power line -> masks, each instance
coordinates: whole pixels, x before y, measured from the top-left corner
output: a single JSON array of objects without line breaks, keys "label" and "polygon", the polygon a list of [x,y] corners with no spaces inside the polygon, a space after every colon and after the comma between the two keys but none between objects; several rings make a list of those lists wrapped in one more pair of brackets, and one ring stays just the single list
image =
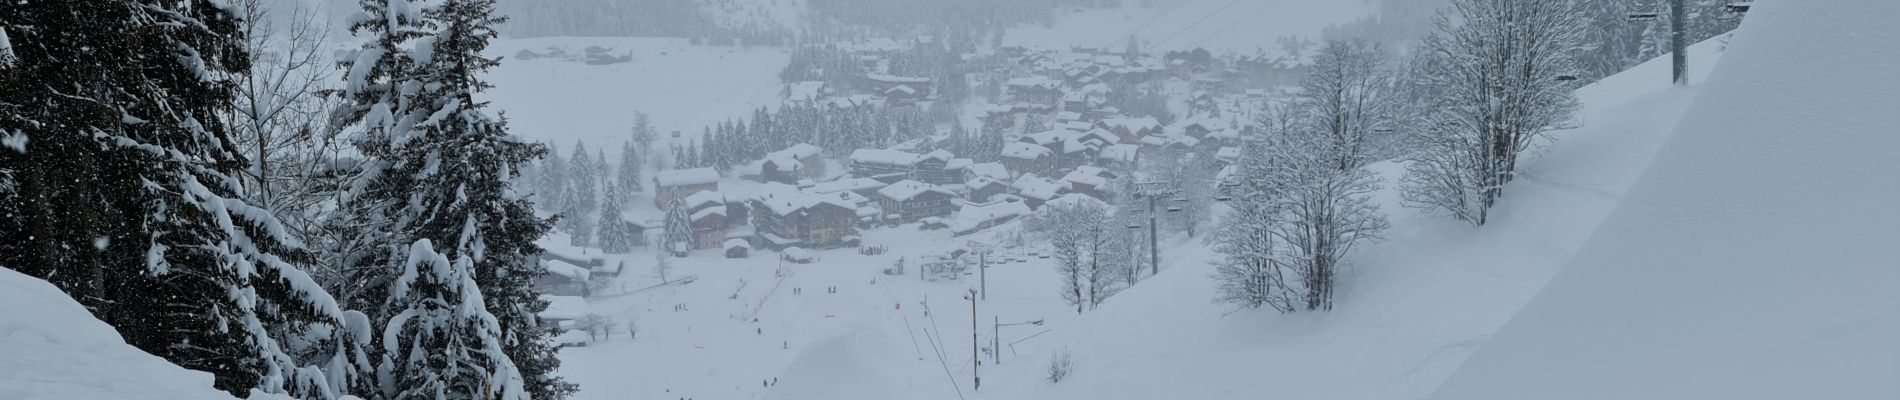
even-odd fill
[{"label": "power line", "polygon": [[1285,3],[1285,0],[1280,0],[1274,2],[1263,8],[1253,13],[1238,19],[1194,41],[1187,47],[1192,48],[1200,45],[1204,42],[1232,28],[1237,26],[1241,23],[1258,17],[1262,15],[1266,12],[1276,8],[1280,5]]},{"label": "power line", "polygon": [[1101,47],[1105,48],[1112,46],[1117,42],[1126,40],[1147,27],[1169,15],[1195,0],[1179,0],[1175,5],[1140,24],[1127,33],[1106,43]]},{"label": "power line", "polygon": [[1217,9],[1213,12],[1205,16],[1164,39],[1151,46],[1158,48],[1169,41],[1208,20],[1240,2],[1240,0],[1235,0]]}]

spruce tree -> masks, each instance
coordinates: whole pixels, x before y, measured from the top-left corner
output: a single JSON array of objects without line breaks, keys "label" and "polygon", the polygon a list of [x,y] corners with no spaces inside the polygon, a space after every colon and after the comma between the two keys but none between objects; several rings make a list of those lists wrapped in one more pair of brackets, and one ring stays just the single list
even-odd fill
[{"label": "spruce tree", "polygon": [[642,182],[642,165],[644,161],[632,142],[627,142],[623,147],[617,177],[618,188],[629,193],[643,192]]},{"label": "spruce tree", "polygon": [[671,201],[670,205],[664,224],[665,231],[662,244],[665,250],[673,253],[677,256],[683,257],[693,249],[693,230],[688,210],[682,199],[676,195]]},{"label": "spruce tree", "polygon": [[310,261],[300,244],[267,210],[240,199],[244,189],[235,175],[249,165],[218,115],[233,106],[233,77],[247,73],[250,59],[234,8],[210,0],[166,1],[99,0],[8,2],[0,11],[0,133],[0,216],[0,264],[51,282],[86,306],[93,315],[117,329],[130,345],[184,367],[213,374],[215,388],[240,396],[255,390],[321,399],[330,393],[323,380],[284,351],[283,341],[316,325],[340,325],[339,305],[296,265]]},{"label": "spruce tree", "polygon": [[552,212],[557,213],[565,209],[571,179],[567,165],[555,152],[550,152],[542,164],[542,177],[538,185],[538,198],[542,209]]},{"label": "spruce tree", "polygon": [[621,193],[615,181],[610,180],[605,183],[606,189],[603,193],[603,204],[598,219],[596,240],[603,252],[610,254],[624,254],[630,251],[633,245],[632,233],[628,222],[621,218],[621,213],[624,209],[625,194]]},{"label": "spruce tree", "polygon": [[384,332],[384,354],[379,369],[386,377],[384,397],[392,399],[530,399],[519,370],[503,349],[503,333],[497,317],[481,306],[485,299],[473,276],[472,258],[460,257],[455,261],[436,251],[428,238],[412,243],[396,281],[392,282],[391,303],[404,306],[389,320]]},{"label": "spruce tree", "polygon": [[[370,292],[389,296],[366,314],[401,343],[382,342],[371,350],[393,370],[382,386],[389,397],[432,395],[518,399],[563,397],[574,389],[553,374],[559,363],[546,337],[553,333],[536,326],[535,314],[547,307],[532,290],[533,282],[547,272],[529,260],[542,250],[533,243],[549,229],[551,221],[535,217],[532,202],[515,194],[509,183],[522,165],[547,154],[545,146],[517,141],[507,133],[505,120],[489,114],[474,93],[493,87],[480,76],[499,62],[481,55],[502,19],[493,15],[491,0],[447,0],[426,5],[400,0],[362,0],[364,14],[373,16],[352,26],[358,34],[374,37],[349,66],[348,104],[337,122],[353,126],[353,145],[366,157],[364,171],[344,197],[369,206],[359,220],[378,235],[375,250],[350,259],[362,271],[385,271]],[[428,358],[392,354],[406,346],[428,350]],[[430,51],[403,52],[410,48]]]},{"label": "spruce tree", "polygon": [[569,158],[569,186],[564,203],[562,226],[570,235],[570,244],[583,247],[592,245],[592,238],[594,226],[594,221],[591,217],[597,210],[599,167],[595,164],[593,156],[588,155],[584,144],[577,142],[573,153]]}]

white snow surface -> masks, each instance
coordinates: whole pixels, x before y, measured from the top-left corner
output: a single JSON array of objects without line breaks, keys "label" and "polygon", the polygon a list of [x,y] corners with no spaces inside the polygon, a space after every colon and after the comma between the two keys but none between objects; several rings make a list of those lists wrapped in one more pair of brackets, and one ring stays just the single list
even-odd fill
[{"label": "white snow surface", "polygon": [[1732,46],[1657,157],[1582,250],[1550,284],[1477,353],[1437,392],[1440,399],[1900,399],[1900,263],[1893,248],[1900,238],[1900,92],[1900,26],[1890,21],[1900,4],[1887,0],[1833,0],[1810,2],[1759,2],[1737,32]]},{"label": "white snow surface", "polygon": [[[496,87],[482,94],[496,110],[504,110],[512,134],[533,141],[551,142],[567,150],[578,140],[603,151],[611,159],[617,159],[622,143],[632,139],[629,131],[636,111],[648,113],[660,139],[659,149],[670,143],[686,144],[685,139],[697,140],[705,128],[729,119],[748,118],[757,107],[780,104],[778,71],[790,61],[785,48],[692,46],[684,38],[552,37],[544,38],[494,40],[489,55],[507,57],[487,76]],[[540,51],[556,45],[572,55],[594,45],[612,49],[608,53],[615,56],[632,55],[632,62],[598,65],[555,59],[520,60],[513,57],[522,49]],[[679,131],[682,140],[669,140],[673,131]]]},{"label": "white snow surface", "polygon": [[[129,345],[113,328],[93,317],[83,306],[49,283],[0,266],[0,310],[0,399],[15,400],[111,400],[132,398],[156,400],[233,399],[231,395],[213,388],[213,376],[209,373],[184,369]],[[252,393],[250,399],[289,399],[283,396]]]},{"label": "white snow surface", "polygon": [[[1579,90],[1584,127],[1553,133],[1555,139],[1526,159],[1489,225],[1480,228],[1400,206],[1396,185],[1405,165],[1389,162],[1372,165],[1386,186],[1373,198],[1393,223],[1386,242],[1361,247],[1344,273],[1335,310],[1323,313],[1280,314],[1269,309],[1238,310],[1210,303],[1216,283],[1210,276],[1219,255],[1198,241],[1179,242],[1162,250],[1162,271],[1076,319],[1061,323],[1041,346],[987,373],[982,398],[1179,399],[1405,399],[1426,398],[1477,348],[1535,294],[1596,229],[1640,173],[1696,93],[1695,89],[1670,89],[1668,59],[1652,61]],[[1051,384],[1043,377],[1052,354],[1063,349],[1072,353],[1074,370],[1066,381]],[[1719,40],[1693,46],[1693,78],[1703,76],[1718,56]]]}]

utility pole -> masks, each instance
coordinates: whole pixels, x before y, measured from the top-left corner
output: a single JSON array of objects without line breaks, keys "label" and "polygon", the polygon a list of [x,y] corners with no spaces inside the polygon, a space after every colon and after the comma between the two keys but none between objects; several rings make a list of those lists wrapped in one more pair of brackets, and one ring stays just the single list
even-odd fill
[{"label": "utility pole", "polygon": [[1687,86],[1686,67],[1686,12],[1683,0],[1671,0],[1671,37],[1672,59],[1672,72],[1673,84],[1679,86]]},{"label": "utility pole", "polygon": [[1151,194],[1147,196],[1148,198],[1148,218],[1149,216],[1148,231],[1149,244],[1151,259],[1151,276],[1158,275],[1158,252],[1157,237],[1156,198],[1157,196]]},{"label": "utility pole", "polygon": [[1034,325],[1039,326],[1044,323],[1044,319],[1039,319],[1028,321],[1016,322],[1008,324],[1001,324],[997,317],[993,316],[993,361],[1000,366],[1000,353],[1001,349],[1000,336],[1000,326]]},{"label": "utility pole", "polygon": [[971,301],[972,319],[972,358],[973,390],[980,390],[980,362],[978,340],[977,305],[977,291],[971,290],[965,298]]},{"label": "utility pole", "polygon": [[[1159,257],[1158,252],[1157,215],[1160,211],[1158,207],[1158,198],[1165,195],[1171,197],[1168,212],[1176,212],[1181,211],[1181,204],[1186,200],[1182,198],[1178,198],[1179,180],[1170,180],[1166,181],[1138,182],[1136,195],[1147,198],[1148,230],[1150,257],[1151,276],[1158,274]],[[1137,227],[1130,224],[1130,228]]]}]

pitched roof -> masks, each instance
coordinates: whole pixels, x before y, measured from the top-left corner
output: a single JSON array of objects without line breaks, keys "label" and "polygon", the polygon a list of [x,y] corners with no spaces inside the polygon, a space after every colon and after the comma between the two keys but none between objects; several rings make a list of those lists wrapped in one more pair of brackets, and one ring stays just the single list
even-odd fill
[{"label": "pitched roof", "polygon": [[1026,204],[1020,201],[1011,201],[999,200],[985,203],[963,203],[950,225],[950,229],[955,232],[966,232],[974,229],[982,223],[1005,218],[1011,218],[1031,213]]},{"label": "pitched roof", "polygon": [[1098,158],[1108,160],[1124,162],[1133,162],[1138,161],[1139,149],[1139,145],[1129,144],[1116,144],[1105,147],[1100,153]]},{"label": "pitched roof", "polygon": [[855,211],[855,204],[838,195],[823,195],[802,191],[793,186],[775,182],[769,182],[760,186],[752,200],[765,206],[766,211],[779,215],[787,215],[823,204],[828,204]]},{"label": "pitched roof", "polygon": [[1006,166],[1000,163],[993,162],[981,163],[971,165],[967,169],[973,176],[985,177],[997,180],[1008,180],[1010,176]]},{"label": "pitched roof", "polygon": [[1013,142],[1005,145],[1000,156],[1011,158],[1027,160],[1034,160],[1052,154],[1051,150],[1045,147],[1034,144],[1019,142]]},{"label": "pitched roof", "polygon": [[953,192],[941,188],[936,185],[929,184],[913,180],[902,180],[879,189],[877,193],[882,196],[900,202],[910,200],[925,193],[934,192],[949,196],[956,196]]},{"label": "pitched roof", "polygon": [[721,180],[718,172],[712,168],[694,168],[663,171],[656,174],[654,178],[658,186],[665,187],[715,183]]},{"label": "pitched roof", "polygon": [[1090,166],[1079,166],[1064,176],[1061,180],[1065,182],[1084,184],[1096,187],[1101,187],[1107,184],[1109,175],[1106,170],[1098,167]]},{"label": "pitched roof", "polygon": [[854,162],[908,166],[913,165],[925,159],[923,155],[892,150],[874,149],[858,149],[853,151],[849,158]]},{"label": "pitched roof", "polygon": [[808,190],[814,193],[821,194],[831,194],[841,192],[846,192],[873,189],[884,187],[886,184],[871,178],[847,178],[819,183],[811,186]]},{"label": "pitched roof", "polygon": [[1040,200],[1047,200],[1052,199],[1062,191],[1068,188],[1067,184],[1059,182],[1030,173],[1026,173],[1014,181],[1011,186],[1022,196]]}]

